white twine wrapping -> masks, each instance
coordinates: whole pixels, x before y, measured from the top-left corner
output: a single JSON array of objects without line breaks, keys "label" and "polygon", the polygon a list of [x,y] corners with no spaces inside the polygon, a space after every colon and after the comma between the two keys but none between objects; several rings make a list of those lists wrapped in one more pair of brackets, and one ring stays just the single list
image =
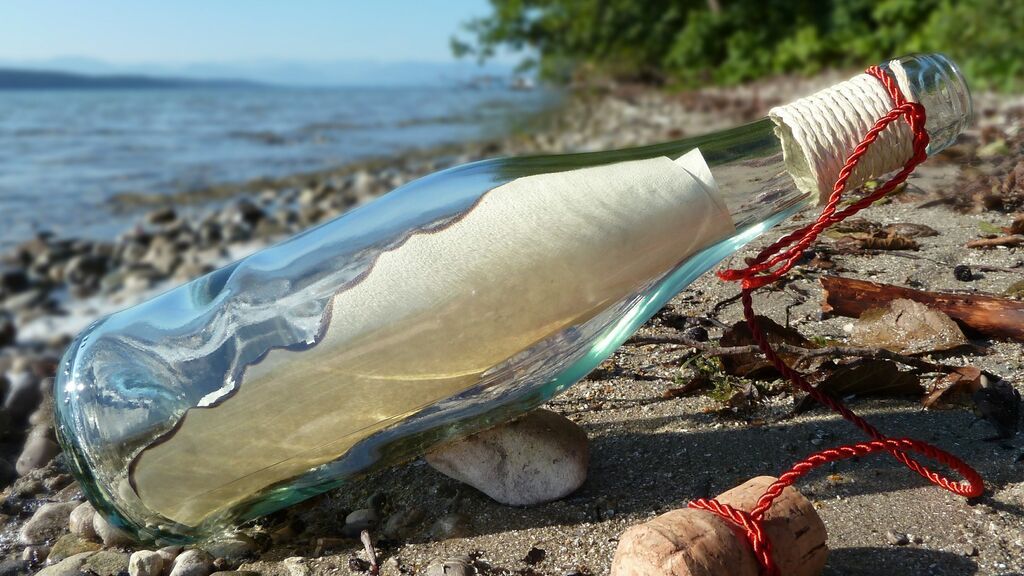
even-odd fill
[{"label": "white twine wrapping", "polygon": [[[877,120],[892,109],[893,104],[887,91],[878,79],[865,73],[789,104],[771,109],[768,116],[776,123],[776,131],[782,142],[786,165],[798,188],[809,194],[817,194],[821,203],[827,201],[839,174],[848,157]],[[862,158],[849,179],[849,187],[853,187],[902,167],[913,154],[912,133],[905,121],[897,121],[890,124]],[[890,61],[889,67],[907,98],[913,100],[905,73],[899,61]]]}]

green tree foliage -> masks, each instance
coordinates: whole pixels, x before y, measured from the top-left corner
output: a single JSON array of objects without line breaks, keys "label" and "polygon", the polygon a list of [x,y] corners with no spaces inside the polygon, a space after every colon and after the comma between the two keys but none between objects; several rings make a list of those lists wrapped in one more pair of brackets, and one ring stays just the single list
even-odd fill
[{"label": "green tree foliage", "polygon": [[482,59],[491,58],[500,47],[535,55],[526,63],[537,66],[544,77],[565,80],[575,74],[597,73],[627,79],[670,82],[693,85],[710,82],[730,84],[778,73],[813,73],[825,66],[856,66],[909,52],[942,51],[954,57],[974,84],[1007,89],[1020,89],[1024,83],[1024,0],[701,0],[491,0],[492,14],[465,24],[468,39],[452,38],[455,55],[474,55]]}]

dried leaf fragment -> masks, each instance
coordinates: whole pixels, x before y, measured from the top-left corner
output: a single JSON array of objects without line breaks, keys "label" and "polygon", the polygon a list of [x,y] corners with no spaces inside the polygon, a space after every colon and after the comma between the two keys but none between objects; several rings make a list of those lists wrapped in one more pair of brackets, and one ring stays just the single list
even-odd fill
[{"label": "dried leaf fragment", "polygon": [[892,300],[885,308],[872,308],[864,311],[854,325],[850,342],[860,347],[881,348],[903,354],[918,354],[946,350],[966,345],[967,340],[960,328],[950,317],[941,311],[930,309],[926,305],[907,299]]},{"label": "dried leaf fragment", "polygon": [[[721,360],[724,371],[728,374],[748,378],[773,378],[778,375],[773,366],[759,354],[748,354],[721,356]],[[803,348],[818,348],[815,344],[807,339],[794,329],[782,326],[767,317],[757,316],[758,323],[766,335],[768,342],[774,344],[784,343]],[[725,330],[720,341],[720,346],[727,347],[753,345],[755,342],[745,321],[739,321]],[[787,363],[791,363],[795,360],[795,356],[780,354]]]},{"label": "dried leaf fragment", "polygon": [[[816,388],[834,398],[840,399],[852,396],[866,397],[920,396],[924,391],[918,376],[912,373],[900,371],[896,363],[888,360],[872,359],[839,368],[827,376]],[[794,409],[798,413],[808,410],[816,405],[815,401],[809,396],[802,399]]]},{"label": "dried leaf fragment", "polygon": [[923,407],[929,409],[950,407],[955,404],[971,404],[970,398],[973,393],[981,388],[981,380],[982,374],[981,370],[973,366],[957,367],[953,372],[939,378],[930,385],[928,392],[922,400]]}]

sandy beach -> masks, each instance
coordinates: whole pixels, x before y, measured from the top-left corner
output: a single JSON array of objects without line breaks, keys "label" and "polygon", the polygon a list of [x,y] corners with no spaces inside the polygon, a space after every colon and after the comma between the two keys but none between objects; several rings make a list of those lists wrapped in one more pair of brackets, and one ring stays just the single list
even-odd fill
[{"label": "sandy beach", "polygon": [[[488,157],[601,150],[665,141],[717,130],[762,117],[768,109],[843,76],[807,81],[779,79],[734,88],[675,94],[625,87],[577,95],[503,139],[412,152],[401,157],[361,161],[329,170],[154,198],[134,198],[129,208],[138,224],[114,241],[42,235],[0,255],[0,380],[5,398],[0,425],[0,501],[0,576],[41,571],[64,575],[49,556],[68,529],[64,521],[41,543],[25,544],[19,533],[42,505],[83,499],[53,439],[51,386],[57,362],[72,335],[97,317],[138,302],[362,204],[402,184],[442,168]],[[379,537],[376,544],[384,575],[427,574],[430,563],[455,557],[477,574],[607,575],[619,536],[626,528],[700,497],[713,496],[754,476],[780,473],[813,450],[863,440],[856,429],[820,407],[795,413],[801,398],[779,381],[762,382],[742,401],[707,392],[677,396],[669,392],[699,375],[693,346],[629,342],[586,379],[545,406],[578,423],[590,438],[591,458],[586,484],[564,500],[528,508],[506,507],[416,461],[387,470],[245,526],[246,550],[220,559],[218,569],[273,575],[364,574],[367,567],[362,543],[341,536],[346,515],[372,498],[383,516],[404,515],[412,519],[401,537]],[[829,532],[829,575],[1011,575],[1024,573],[1024,444],[1019,436],[998,438],[991,424],[964,407],[925,411],[919,397],[853,398],[850,405],[890,435],[922,438],[962,456],[979,469],[989,485],[985,497],[969,502],[926,484],[886,456],[855,459],[816,472],[797,486],[814,504]],[[822,313],[821,276],[834,275],[929,290],[952,290],[1022,297],[1010,287],[1024,277],[1024,248],[966,249],[967,243],[1011,223],[1024,208],[1024,98],[982,94],[975,99],[977,123],[955,146],[922,166],[900,195],[861,214],[875,225],[922,224],[938,234],[917,239],[917,250],[847,250],[836,236],[819,239],[806,263],[778,286],[757,292],[757,312],[821,341],[847,343],[854,319]],[[639,337],[686,335],[715,343],[742,315],[736,287],[708,275],[687,288],[641,330]],[[1024,345],[971,335],[972,347],[924,357],[950,366],[972,365],[997,375],[1024,392]],[[129,553],[144,546],[107,545],[104,560],[112,575],[127,567]],[[803,217],[767,235],[722,265],[741,266],[743,256],[809,219]],[[65,538],[61,554],[97,551],[99,544]],[[969,281],[953,271],[960,264],[972,268]],[[171,199],[186,210],[158,205]]]}]

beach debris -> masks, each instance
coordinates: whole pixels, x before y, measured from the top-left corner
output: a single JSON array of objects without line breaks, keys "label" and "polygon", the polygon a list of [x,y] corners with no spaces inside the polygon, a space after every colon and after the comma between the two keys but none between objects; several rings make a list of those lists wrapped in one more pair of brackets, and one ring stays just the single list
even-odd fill
[{"label": "beach debris", "polygon": [[929,387],[927,393],[922,399],[923,406],[929,409],[946,408],[956,404],[972,405],[971,395],[981,387],[982,371],[974,366],[962,366],[941,377],[937,378]]},{"label": "beach debris", "polygon": [[954,267],[953,274],[955,279],[962,282],[969,282],[977,278],[970,266],[965,264],[959,264]]},{"label": "beach debris", "polygon": [[899,222],[887,225],[881,231],[890,236],[897,236],[907,238],[912,238],[931,237],[938,236],[939,232],[933,228],[927,225],[912,223]]},{"label": "beach debris", "polygon": [[905,546],[911,544],[911,539],[908,534],[889,529],[885,535],[886,541],[890,546]]},{"label": "beach debris", "polygon": [[946,314],[963,327],[989,337],[1024,341],[1024,302],[984,294],[922,291],[903,287],[841,277],[823,276],[819,280],[825,292],[822,311],[850,317],[859,317],[868,309],[882,307],[897,299],[908,299],[925,305],[932,310]]},{"label": "beach debris", "polygon": [[[683,507],[661,515],[647,522],[629,527],[620,538],[611,569],[612,576],[756,576],[760,569],[749,543],[733,524],[708,511]],[[811,503],[793,487],[787,487],[775,501],[765,515],[764,527],[767,538],[772,543],[772,556],[781,574],[789,576],[817,576],[823,571],[828,554],[826,529]],[[750,511],[764,492],[776,479],[762,475],[719,495],[718,501],[744,511]]]},{"label": "beach debris", "polygon": [[1024,298],[1024,280],[1018,280],[1006,288],[1004,295],[1014,298]]},{"label": "beach debris", "polygon": [[500,503],[517,506],[528,506],[559,499],[575,491],[585,481],[589,459],[589,447],[586,435],[578,425],[561,415],[547,410],[536,410],[518,419],[444,446],[426,455],[426,462],[443,474],[478,489]]},{"label": "beach debris", "polygon": [[882,348],[903,354],[918,354],[952,349],[968,344],[967,340],[960,328],[948,315],[915,301],[902,298],[890,301],[885,308],[870,308],[862,312],[853,327],[849,342],[857,346]]},{"label": "beach debris", "polygon": [[[753,379],[773,379],[778,377],[778,373],[759,351],[753,350],[748,354],[728,355],[721,356],[722,366],[726,374]],[[773,346],[785,344],[802,348],[815,348],[818,346],[806,338],[795,329],[783,326],[768,317],[757,315],[757,320],[768,340]],[[726,328],[719,342],[722,347],[750,346],[756,344],[746,322],[741,320]],[[792,363],[796,357],[792,355],[783,353],[779,355],[788,363]]]},{"label": "beach debris", "polygon": [[1008,235],[989,237],[972,240],[966,243],[966,247],[971,248],[1017,247],[1024,244],[1024,234]]},{"label": "beach debris", "polygon": [[835,250],[839,252],[853,252],[861,250],[917,250],[920,246],[914,238],[937,236],[938,232],[929,226],[911,223],[896,223],[882,226],[874,222],[862,219],[857,219],[843,226],[838,226],[828,232],[827,236],[835,240]]},{"label": "beach debris", "polygon": [[[918,397],[925,391],[918,376],[910,372],[901,371],[895,362],[889,360],[873,359],[866,359],[848,366],[843,366],[829,373],[816,388],[834,398],[842,400],[852,397],[878,397],[911,396]],[[809,396],[804,396],[794,409],[797,414],[818,406],[817,402]]]}]

